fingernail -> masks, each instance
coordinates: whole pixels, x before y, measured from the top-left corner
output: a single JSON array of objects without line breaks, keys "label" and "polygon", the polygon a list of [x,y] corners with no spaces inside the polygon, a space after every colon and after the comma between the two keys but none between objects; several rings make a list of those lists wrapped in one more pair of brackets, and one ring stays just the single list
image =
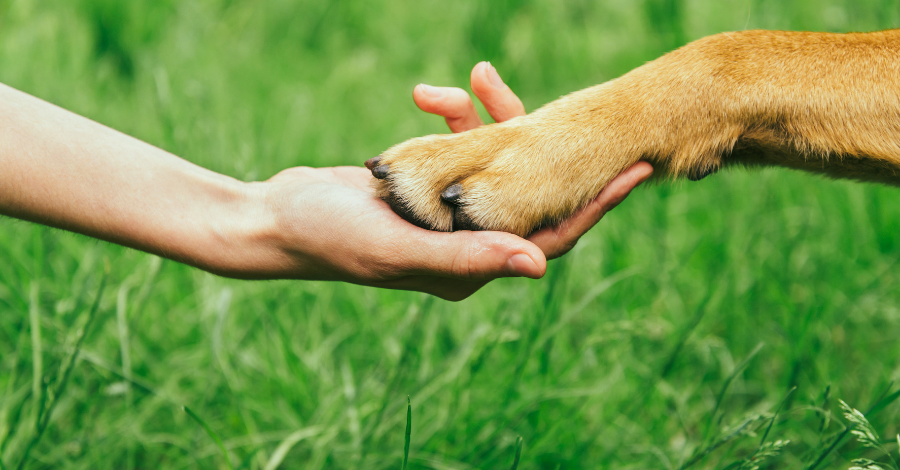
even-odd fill
[{"label": "fingernail", "polygon": [[422,91],[428,96],[433,97],[439,97],[443,96],[444,92],[440,88],[431,86],[426,84],[420,84],[419,86]]},{"label": "fingernail", "polygon": [[487,61],[488,68],[487,72],[488,78],[492,85],[497,88],[501,88],[505,86],[504,82],[502,80],[494,67]]},{"label": "fingernail", "polygon": [[540,269],[530,256],[522,253],[518,253],[510,257],[507,263],[507,268],[510,275],[534,278],[540,278],[541,274]]}]

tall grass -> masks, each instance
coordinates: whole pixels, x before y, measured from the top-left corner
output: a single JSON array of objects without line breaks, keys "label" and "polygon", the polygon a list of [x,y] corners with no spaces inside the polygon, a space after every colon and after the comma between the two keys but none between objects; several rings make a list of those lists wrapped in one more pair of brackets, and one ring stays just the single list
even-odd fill
[{"label": "tall grass", "polygon": [[[322,282],[239,282],[219,278],[138,252],[9,219],[0,220],[0,468],[219,468],[385,469],[402,467],[407,406],[417,415],[409,438],[408,469],[508,468],[519,450],[518,469],[635,468],[839,468],[896,465],[898,418],[894,381],[900,378],[900,259],[898,193],[894,188],[834,181],[787,171],[727,172],[700,182],[641,187],[539,280],[501,279],[462,303],[448,303],[417,294]],[[685,42],[721,30],[768,28],[841,31],[881,29],[900,25],[898,0],[716,0],[417,2],[377,2],[17,0],[0,2],[0,81],[122,130],[207,167],[246,180],[264,179],[287,166],[357,164],[408,137],[444,131],[442,120],[419,112],[408,97],[414,84],[466,85],[472,64],[489,59],[530,109],[573,90],[610,79]]]}]

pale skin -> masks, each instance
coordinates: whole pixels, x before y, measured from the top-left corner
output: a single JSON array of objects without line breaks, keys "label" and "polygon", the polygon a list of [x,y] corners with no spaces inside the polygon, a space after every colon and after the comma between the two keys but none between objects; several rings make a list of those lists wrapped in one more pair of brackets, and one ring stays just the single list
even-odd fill
[{"label": "pale skin", "polygon": [[[557,227],[543,229],[524,239],[505,232],[432,232],[409,224],[373,195],[372,176],[364,167],[294,168],[284,170],[267,181],[248,183],[204,169],[165,151],[9,87],[0,84],[0,214],[45,224],[146,251],[224,276],[246,279],[286,279],[335,280],[376,287],[421,291],[449,300],[465,299],[494,278],[516,276],[539,278],[545,273],[547,260],[561,256],[573,247],[579,238],[653,172],[648,162],[639,162],[617,177],[589,205]],[[482,124],[468,93],[458,88],[441,88],[418,85],[412,97],[422,110],[443,116],[452,132],[464,132]],[[521,102],[486,62],[474,67],[470,85],[496,122],[526,114]]]}]

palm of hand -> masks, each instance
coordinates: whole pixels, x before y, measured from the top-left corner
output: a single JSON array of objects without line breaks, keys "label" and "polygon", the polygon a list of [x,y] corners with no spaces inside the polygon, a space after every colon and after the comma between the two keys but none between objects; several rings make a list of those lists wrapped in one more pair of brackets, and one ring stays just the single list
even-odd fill
[{"label": "palm of hand", "polygon": [[[297,247],[288,254],[296,262],[287,267],[293,278],[338,280],[379,287],[423,291],[450,300],[458,300],[467,297],[494,278],[514,274],[507,271],[506,262],[516,252],[529,251],[528,243],[509,234],[475,233],[448,234],[428,231],[411,225],[393,212],[388,205],[374,196],[369,172],[360,167],[311,168],[299,167],[283,171],[268,181],[279,188],[273,192],[281,208],[278,224],[285,239],[281,246]],[[531,277],[540,277],[543,273],[532,260]],[[543,261],[540,251],[532,248],[529,255]],[[478,260],[469,259],[478,251]]]},{"label": "palm of hand", "polygon": [[[339,280],[379,287],[422,291],[450,300],[465,299],[492,279],[511,276],[542,277],[546,268],[546,260],[563,255],[573,247],[580,237],[653,171],[649,164],[642,162],[627,170],[609,184],[592,203],[558,226],[541,230],[524,239],[504,232],[432,232],[412,225],[393,212],[387,203],[375,197],[371,173],[363,167],[293,168],[281,172],[266,183],[276,188],[269,193],[277,209],[276,224],[283,239],[279,243],[292,261],[283,267],[282,277]],[[451,130],[462,133],[482,124],[467,93],[460,89],[419,86],[415,89],[414,98],[422,110],[444,116]],[[472,72],[472,88],[495,120],[502,121],[525,113],[522,104],[487,63],[479,63]]]}]

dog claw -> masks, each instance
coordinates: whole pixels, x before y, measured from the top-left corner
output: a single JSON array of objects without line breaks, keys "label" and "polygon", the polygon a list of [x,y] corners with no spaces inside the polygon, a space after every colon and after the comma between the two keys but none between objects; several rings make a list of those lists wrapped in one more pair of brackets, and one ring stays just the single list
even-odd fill
[{"label": "dog claw", "polygon": [[372,170],[378,165],[382,158],[381,154],[379,156],[366,160],[364,164],[367,169]]},{"label": "dog claw", "polygon": [[440,197],[444,201],[451,204],[456,204],[461,196],[463,188],[461,184],[454,184],[449,187],[441,193]]},{"label": "dog claw", "polygon": [[380,179],[384,179],[388,176],[389,172],[389,165],[386,164],[382,165],[378,165],[371,169],[372,174],[375,178]]}]

